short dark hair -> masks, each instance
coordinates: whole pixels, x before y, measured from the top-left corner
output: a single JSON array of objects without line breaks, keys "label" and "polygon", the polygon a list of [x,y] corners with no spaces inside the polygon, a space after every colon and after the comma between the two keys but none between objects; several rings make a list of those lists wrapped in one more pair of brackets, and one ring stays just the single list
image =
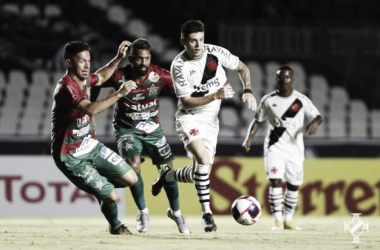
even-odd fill
[{"label": "short dark hair", "polygon": [[288,70],[292,72],[293,73],[294,73],[293,69],[289,66],[287,65],[283,65],[279,67],[277,71],[280,70],[280,71],[284,70]]},{"label": "short dark hair", "polygon": [[64,48],[64,59],[69,59],[73,57],[77,54],[83,51],[90,51],[91,49],[91,48],[87,43],[80,41],[73,41],[68,43],[67,43]]},{"label": "short dark hair", "polygon": [[130,55],[134,55],[132,54],[135,53],[136,50],[142,50],[140,49],[151,51],[151,45],[149,41],[143,38],[138,38],[131,44]]},{"label": "short dark hair", "polygon": [[198,20],[190,20],[184,23],[183,24],[181,28],[181,38],[186,38],[189,34],[194,33],[201,32],[205,32],[204,24],[202,21]]}]

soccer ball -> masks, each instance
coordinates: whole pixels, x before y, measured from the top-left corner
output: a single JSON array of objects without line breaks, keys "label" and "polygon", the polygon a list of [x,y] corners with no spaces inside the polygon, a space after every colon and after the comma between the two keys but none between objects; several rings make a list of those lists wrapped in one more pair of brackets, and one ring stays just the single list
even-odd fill
[{"label": "soccer ball", "polygon": [[241,196],[234,201],[231,207],[231,212],[233,217],[239,224],[246,225],[251,225],[256,223],[260,217],[262,212],[261,208],[261,204],[255,198],[251,196],[245,195],[246,196]]}]

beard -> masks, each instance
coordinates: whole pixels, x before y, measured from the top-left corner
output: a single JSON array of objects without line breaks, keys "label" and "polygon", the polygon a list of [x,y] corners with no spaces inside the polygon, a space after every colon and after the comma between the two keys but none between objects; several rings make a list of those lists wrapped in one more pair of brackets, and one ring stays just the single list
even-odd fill
[{"label": "beard", "polygon": [[139,68],[136,70],[136,71],[139,76],[145,76],[147,74],[148,68],[149,67],[143,66]]}]

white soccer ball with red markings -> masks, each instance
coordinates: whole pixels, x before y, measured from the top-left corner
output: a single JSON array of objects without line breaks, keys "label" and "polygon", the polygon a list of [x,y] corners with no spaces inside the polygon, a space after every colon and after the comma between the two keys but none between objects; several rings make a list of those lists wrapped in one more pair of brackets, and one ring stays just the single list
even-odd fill
[{"label": "white soccer ball with red markings", "polygon": [[256,223],[260,217],[262,212],[261,205],[257,200],[257,199],[251,196],[245,195],[247,196],[241,196],[234,201],[231,207],[231,212],[233,217],[239,224],[246,225],[251,225]]}]

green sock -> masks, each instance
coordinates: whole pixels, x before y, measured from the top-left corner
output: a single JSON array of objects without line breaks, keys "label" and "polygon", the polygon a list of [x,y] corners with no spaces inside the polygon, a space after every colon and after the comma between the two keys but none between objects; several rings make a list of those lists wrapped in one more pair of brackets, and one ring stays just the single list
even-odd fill
[{"label": "green sock", "polygon": [[178,185],[176,181],[171,181],[173,182],[169,182],[165,183],[164,187],[167,197],[169,201],[170,207],[173,211],[177,211],[180,209],[179,202],[179,196]]},{"label": "green sock", "polygon": [[146,204],[144,194],[144,185],[143,180],[141,174],[141,172],[139,172],[135,174],[137,174],[138,180],[133,186],[130,186],[131,193],[135,202],[135,203],[140,211],[146,208]]},{"label": "green sock", "polygon": [[108,205],[101,202],[101,210],[107,220],[112,228],[114,228],[120,224],[122,223],[118,220],[118,206],[116,205]]}]

